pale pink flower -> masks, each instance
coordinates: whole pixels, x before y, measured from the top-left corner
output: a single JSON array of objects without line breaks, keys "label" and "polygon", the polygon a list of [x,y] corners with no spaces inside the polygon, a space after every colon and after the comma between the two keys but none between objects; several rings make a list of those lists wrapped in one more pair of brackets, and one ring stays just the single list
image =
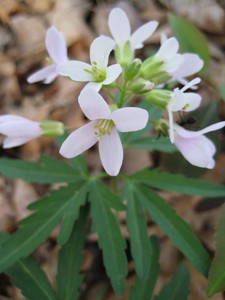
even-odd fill
[{"label": "pale pink flower", "polygon": [[174,125],[173,130],[174,128],[174,143],[175,145],[187,161],[193,165],[199,167],[211,169],[215,166],[215,161],[213,157],[216,151],[215,145],[213,144],[211,140],[204,136],[203,134],[207,133],[223,128],[225,125],[225,121],[211,125],[199,131],[194,132],[187,130],[182,127],[178,125]]},{"label": "pale pink flower", "polygon": [[90,87],[94,88],[97,92],[101,89],[102,85],[108,85],[115,81],[123,70],[119,64],[114,64],[108,67],[107,68],[110,53],[114,47],[114,42],[109,38],[104,36],[100,36],[93,41],[90,48],[90,60],[91,64],[79,61],[74,60],[70,60],[58,66],[57,70],[61,75],[70,77],[73,80],[83,82],[89,82],[85,88]]},{"label": "pale pink flower", "polygon": [[123,132],[137,131],[142,129],[146,126],[148,119],[148,112],[142,108],[128,107],[122,108],[111,111],[110,108],[103,98],[94,89],[88,88],[83,90],[78,99],[78,101],[83,112],[90,121],[89,123],[71,133],[67,139],[65,140],[60,149],[60,154],[67,158],[71,158],[79,155],[88,149],[92,147],[95,143],[99,142],[99,148],[100,158],[104,168],[107,173],[112,176],[116,176],[119,172],[123,161],[123,150],[121,141],[119,136],[118,131]]},{"label": "pale pink flower", "polygon": [[143,42],[149,38],[154,32],[158,26],[158,22],[156,21],[151,21],[141,26],[132,34],[131,33],[131,28],[129,20],[126,14],[123,10],[119,8],[115,8],[110,12],[109,16],[108,25],[109,23],[109,28],[114,39],[116,44],[119,46],[123,46],[127,41],[130,41],[131,47],[133,50],[138,49],[143,47]]},{"label": "pale pink flower", "polygon": [[0,133],[6,136],[3,143],[3,148],[10,148],[22,145],[33,139],[38,138],[42,133],[39,122],[34,121],[21,117],[14,115],[3,115],[1,116],[0,117]]},{"label": "pale pink flower", "polygon": [[182,111],[188,112],[197,109],[200,105],[201,101],[201,97],[199,94],[191,92],[187,92],[185,93],[186,90],[192,87],[200,82],[200,78],[196,78],[191,81],[191,82],[187,83],[184,87],[180,89],[178,88],[174,89],[174,91],[170,100],[167,106],[167,108],[169,119],[170,133],[170,137],[172,144],[174,141],[173,118],[173,112]]},{"label": "pale pink flower", "polygon": [[52,82],[59,74],[56,67],[68,60],[66,42],[63,33],[59,31],[54,27],[52,26],[47,30],[46,34],[45,43],[49,56],[52,61],[52,64],[43,68],[29,76],[27,80],[29,83],[33,83],[37,82],[42,81],[47,84]]}]

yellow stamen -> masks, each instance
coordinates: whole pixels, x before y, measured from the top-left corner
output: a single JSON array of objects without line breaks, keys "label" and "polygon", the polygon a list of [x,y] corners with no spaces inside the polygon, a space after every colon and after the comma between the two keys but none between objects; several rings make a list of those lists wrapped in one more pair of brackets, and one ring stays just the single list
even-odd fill
[{"label": "yellow stamen", "polygon": [[100,141],[102,137],[106,134],[110,135],[111,131],[111,129],[115,126],[114,122],[110,119],[99,119],[96,125],[95,126],[96,130],[97,129],[95,133],[98,137],[98,141]]}]

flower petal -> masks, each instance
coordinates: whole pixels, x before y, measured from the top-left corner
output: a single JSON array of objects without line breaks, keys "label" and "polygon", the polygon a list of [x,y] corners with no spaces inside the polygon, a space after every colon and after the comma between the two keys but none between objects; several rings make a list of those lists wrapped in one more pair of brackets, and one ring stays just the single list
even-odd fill
[{"label": "flower petal", "polygon": [[105,170],[110,176],[114,176],[118,175],[119,172],[122,165],[123,157],[123,150],[121,141],[118,133],[115,127],[111,131],[110,135],[106,134],[103,136],[99,142],[99,148],[100,158],[103,166]]},{"label": "flower petal", "polygon": [[168,108],[169,125],[169,134],[170,142],[173,143],[174,143],[174,127],[173,118],[173,114],[170,108]]},{"label": "flower petal", "polygon": [[6,149],[7,149],[19,146],[24,144],[32,140],[33,139],[37,138],[35,137],[28,136],[30,137],[25,136],[21,137],[17,137],[13,136],[14,137],[5,137],[4,141],[3,142],[3,148]]},{"label": "flower petal", "polygon": [[75,157],[79,155],[93,146],[97,141],[97,136],[95,133],[95,128],[96,122],[92,121],[71,133],[68,137],[63,143],[59,151],[61,155],[67,158],[71,158]]},{"label": "flower petal", "polygon": [[187,53],[182,54],[182,55],[184,59],[183,62],[178,69],[174,72],[173,77],[175,79],[179,79],[181,78],[190,76],[200,71],[205,63],[203,61],[197,54]]},{"label": "flower petal", "polygon": [[[47,80],[48,81],[44,83],[49,83],[53,81],[58,74],[56,70],[56,66],[55,65],[52,65],[45,67],[34,73],[30,75],[27,79],[28,83],[33,83],[45,80]],[[46,79],[48,79],[50,77],[52,78],[53,74],[55,77],[51,81]]]},{"label": "flower petal", "polygon": [[143,129],[147,124],[149,116],[147,111],[144,109],[133,107],[126,107],[114,111],[113,113],[112,111],[112,119],[117,127],[118,131],[124,132],[137,131]]},{"label": "flower petal", "polygon": [[115,45],[115,42],[110,38],[105,36],[102,36],[95,38],[91,45],[90,50],[90,60],[92,65],[95,64],[96,64],[98,68],[102,68],[104,69],[107,67],[108,63],[109,55],[110,53],[113,49]]},{"label": "flower petal", "polygon": [[180,126],[176,125],[174,127],[175,131],[181,136],[188,139],[189,138],[197,137],[206,133],[207,133],[218,130],[224,127],[225,127],[225,121],[222,121],[209,126],[201,130],[197,131],[191,131],[187,130]]},{"label": "flower petal", "polygon": [[102,83],[103,85],[107,85],[110,84],[118,78],[122,71],[122,69],[120,65],[119,64],[115,64],[110,66],[106,68],[107,75],[106,73],[106,78]]},{"label": "flower petal", "polygon": [[79,106],[80,104],[81,109],[88,119],[92,120],[103,119],[109,119],[111,116],[111,112],[106,102],[100,94],[93,89],[91,88],[85,88],[80,94],[78,98]]},{"label": "flower petal", "polygon": [[168,105],[168,108],[173,112],[182,110],[183,107],[187,104],[187,100],[184,93],[180,90],[177,87],[174,91],[173,96]]},{"label": "flower petal", "polygon": [[132,48],[133,49],[137,49],[138,45],[142,44],[142,43],[150,37],[156,29],[158,25],[158,22],[156,21],[152,21],[143,25],[136,30],[131,36],[130,40]]},{"label": "flower petal", "polygon": [[71,78],[72,80],[84,82],[91,81],[95,81],[95,79],[92,74],[91,74],[87,71],[92,71],[92,67],[90,64],[83,62],[74,60],[70,60],[58,66],[57,69],[58,73],[64,76],[67,76]]},{"label": "flower petal", "polygon": [[25,121],[14,121],[3,123],[0,126],[0,133],[8,136],[15,137],[31,137],[31,138],[39,136],[42,134],[42,131],[39,125],[39,122],[28,120],[25,119]]},{"label": "flower petal", "polygon": [[84,87],[82,91],[85,89],[87,89],[91,88],[95,90],[97,92],[99,92],[102,87],[103,83],[101,82],[97,82],[91,81],[87,83]]},{"label": "flower petal", "polygon": [[119,8],[114,8],[110,13],[108,22],[109,26],[109,28],[113,37],[118,45],[122,45],[124,43],[128,40],[129,40],[131,32],[130,23],[128,18],[126,14],[123,10]]},{"label": "flower petal", "polygon": [[169,61],[177,52],[179,48],[179,45],[177,39],[173,37],[168,39],[167,39],[161,46],[157,53],[156,52],[155,57],[159,58],[160,60]]},{"label": "flower petal", "polygon": [[183,56],[180,54],[175,54],[172,58],[163,65],[163,70],[169,73],[172,73],[176,71],[180,66],[183,62]]},{"label": "flower petal", "polygon": [[0,118],[0,124],[1,124],[14,121],[27,121],[27,119],[20,116],[8,114],[4,115],[1,115]]},{"label": "flower petal", "polygon": [[201,96],[199,94],[195,93],[186,93],[183,95],[185,95],[187,106],[184,110],[188,112],[188,111],[192,111],[196,109],[200,106],[201,100]]},{"label": "flower petal", "polygon": [[47,30],[46,35],[45,41],[46,47],[48,51],[49,55],[56,65],[59,64],[60,64],[68,60],[67,53],[67,48],[65,40],[63,33],[59,31],[54,27],[52,26]]},{"label": "flower petal", "polygon": [[176,134],[174,143],[178,149],[188,162],[195,166],[201,167],[204,168],[208,168],[210,169],[214,167],[215,163],[213,156],[216,150],[215,146],[214,145],[209,139],[202,135],[195,137],[187,139],[183,137]]}]

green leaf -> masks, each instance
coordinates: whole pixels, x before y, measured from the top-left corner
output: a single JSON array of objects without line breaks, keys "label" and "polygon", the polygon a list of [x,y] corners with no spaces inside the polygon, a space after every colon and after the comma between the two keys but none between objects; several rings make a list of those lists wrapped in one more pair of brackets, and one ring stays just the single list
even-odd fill
[{"label": "green leaf", "polygon": [[77,190],[82,186],[81,183],[77,184],[74,183],[66,187],[63,187],[57,190],[51,191],[47,196],[33,204],[29,207],[38,210],[28,217],[24,219],[20,222],[21,228],[6,241],[2,246],[0,250],[0,272],[11,266],[13,264],[19,259],[28,255],[41,243],[46,240],[49,235],[59,221],[74,199],[76,199]]},{"label": "green leaf", "polygon": [[77,192],[74,198],[70,203],[67,208],[64,214],[62,221],[59,235],[57,239],[58,244],[62,245],[66,243],[70,236],[73,229],[74,223],[78,218],[79,216],[79,212],[82,205],[84,205],[87,198],[88,191],[88,187],[89,188],[88,183],[82,186]]},{"label": "green leaf", "polygon": [[[152,237],[151,239],[152,249],[152,253],[149,259],[150,261],[150,266],[148,272],[148,274],[143,278],[137,278],[135,283],[133,287],[131,289],[129,296],[129,300],[142,300],[151,299],[159,272],[159,243],[156,237]],[[171,298],[166,298],[163,300],[169,299]]]},{"label": "green leaf", "polygon": [[164,285],[157,296],[153,299],[156,300],[163,300],[167,299],[174,300],[186,300],[188,299],[190,280],[190,275],[188,270],[185,264],[181,263],[177,268],[175,274],[171,280],[171,281]]},{"label": "green leaf", "polygon": [[225,289],[225,254],[224,256],[225,250],[225,237],[224,233],[225,229],[225,205],[223,205],[218,221],[215,234],[216,251],[210,268],[209,275],[209,284],[207,293],[208,297],[214,296],[213,295],[217,292],[224,291]]},{"label": "green leaf", "polygon": [[23,160],[10,159],[6,158],[0,158],[0,173],[8,177],[13,178],[20,178],[29,182],[46,183],[70,182],[74,182],[78,180],[78,177],[75,169],[71,167],[67,164],[61,160],[54,159],[46,156],[43,156],[39,162],[35,162]]},{"label": "green leaf", "polygon": [[225,101],[225,86],[220,86],[219,88],[219,92],[223,100]]},{"label": "green leaf", "polygon": [[149,137],[143,136],[135,136],[127,142],[126,147],[136,148],[140,148],[145,150],[154,151],[159,151],[171,153],[176,151],[176,149],[174,145],[170,143],[170,142],[167,138],[163,137],[158,138],[157,136],[147,136]]},{"label": "green leaf", "polygon": [[176,247],[187,257],[197,270],[201,272],[203,275],[207,276],[210,262],[208,254],[202,245],[193,232],[189,224],[184,221],[176,212],[165,200],[148,188],[140,185],[137,187],[136,194],[137,196],[149,213],[151,217],[159,226],[164,233],[167,234]]},{"label": "green leaf", "polygon": [[46,275],[40,267],[34,257],[30,256],[29,257],[21,259],[10,267],[4,271],[5,273],[10,276],[12,283],[19,288],[27,299],[38,300],[42,299],[43,300],[52,300],[56,299],[55,295],[49,281],[48,280]]},{"label": "green leaf", "polygon": [[207,197],[220,197],[225,196],[225,186],[208,182],[203,180],[189,178],[179,174],[173,174],[165,172],[162,172],[157,169],[152,170],[144,169],[134,174],[129,177],[131,180],[139,183],[143,183],[151,187],[158,188],[158,189],[172,191],[184,194],[193,195],[199,195]]},{"label": "green leaf", "polygon": [[83,247],[86,233],[85,226],[88,209],[82,207],[79,219],[77,221],[74,225],[71,236],[67,242],[62,248],[59,254],[58,267],[57,283],[58,291],[57,295],[59,300],[63,299],[64,300],[74,300],[78,298],[79,294],[78,290],[81,283],[83,279],[83,275],[80,274],[80,270],[83,260]]},{"label": "green leaf", "polygon": [[179,42],[182,52],[187,52],[196,53],[203,59],[205,67],[208,65],[210,57],[209,54],[209,48],[207,40],[205,36],[198,29],[194,24],[187,20],[176,16],[172,14],[169,14],[169,21],[175,36]]},{"label": "green leaf", "polygon": [[134,259],[135,269],[139,277],[144,277],[147,273],[149,269],[150,265],[151,247],[150,239],[149,239],[147,231],[147,226],[145,217],[143,209],[141,205],[134,192],[133,185],[128,181],[126,181],[123,188],[123,195],[127,202],[127,227],[129,232],[131,247],[131,251],[133,259]]},{"label": "green leaf", "polygon": [[126,286],[127,264],[127,259],[125,253],[126,244],[124,239],[121,233],[119,225],[117,219],[110,208],[115,204],[109,202],[114,198],[111,199],[110,194],[106,197],[101,183],[97,181],[92,181],[91,183],[89,199],[91,204],[91,209],[92,227],[93,231],[97,233],[99,237],[99,245],[103,252],[103,259],[107,274],[111,281],[113,287],[116,293],[120,295],[124,293]]},{"label": "green leaf", "polygon": [[[55,300],[55,295],[51,286],[45,274],[33,256],[31,256],[20,260],[7,269],[6,268],[5,272],[10,278],[13,284],[19,288],[20,288],[24,296],[25,296],[29,299],[36,300],[44,299],[43,300]],[[0,235],[0,246],[10,238],[10,234],[2,233]]]}]

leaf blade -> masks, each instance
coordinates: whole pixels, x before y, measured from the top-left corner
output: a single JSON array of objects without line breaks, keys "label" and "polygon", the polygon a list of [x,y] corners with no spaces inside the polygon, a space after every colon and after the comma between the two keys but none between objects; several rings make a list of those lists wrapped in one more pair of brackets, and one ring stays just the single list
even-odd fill
[{"label": "leaf blade", "polygon": [[150,266],[150,262],[149,258],[151,255],[152,249],[149,237],[148,237],[146,220],[144,216],[144,212],[142,207],[138,200],[135,196],[133,185],[128,181],[126,181],[123,188],[123,195],[127,202],[127,227],[129,234],[131,247],[131,251],[133,259],[134,259],[135,269],[139,277],[144,277],[148,272]]},{"label": "leaf blade", "polygon": [[209,273],[209,281],[207,293],[208,297],[214,296],[213,295],[217,292],[224,291],[225,289],[225,255],[224,257],[225,249],[224,231],[225,217],[225,205],[223,205],[218,221],[215,234],[216,250],[215,255],[212,262]]},{"label": "leaf blade", "polygon": [[39,162],[34,162],[25,160],[21,160],[5,158],[0,158],[0,173],[6,177],[15,178],[20,178],[28,182],[45,183],[72,182],[76,182],[78,179],[77,175],[76,170],[71,167],[67,164],[61,160],[54,159],[49,157],[43,156]]},{"label": "leaf blade", "polygon": [[194,179],[178,174],[173,174],[166,172],[162,172],[157,169],[152,170],[144,169],[128,177],[130,179],[135,182],[141,183],[142,184],[146,184],[147,186],[163,190],[176,192],[184,194],[193,195],[198,195],[208,197],[221,197],[225,196],[225,189],[224,185],[217,184],[208,182],[204,180],[194,178]]},{"label": "leaf blade", "polygon": [[70,300],[74,300],[78,298],[79,294],[78,289],[83,279],[83,275],[79,274],[83,260],[83,256],[82,252],[84,243],[86,230],[85,231],[85,226],[88,209],[86,208],[82,208],[80,213],[80,217],[74,225],[72,232],[69,239],[64,245],[59,253],[58,264],[57,286],[58,294],[57,292],[58,299]]},{"label": "leaf blade", "polygon": [[159,272],[159,243],[156,237],[152,237],[151,239],[152,249],[152,253],[150,261],[150,265],[147,276],[143,278],[137,278],[137,279],[129,294],[129,300],[142,300],[151,299],[154,289]]},{"label": "leaf blade", "polygon": [[[22,257],[24,257],[31,253],[36,247],[48,237],[50,233],[59,221],[69,204],[73,199],[76,193],[76,184],[72,184],[69,186],[63,187],[58,190],[52,191],[45,197],[41,200],[38,200],[36,205],[33,204],[31,207],[39,208],[39,210],[20,222],[21,228],[6,241],[2,246],[0,250],[0,271],[4,271],[5,269],[9,267]],[[46,206],[43,205],[43,202],[46,202]]]},{"label": "leaf blade", "polygon": [[210,262],[208,254],[202,245],[193,232],[189,224],[184,221],[166,201],[158,195],[151,190],[143,186],[138,186],[137,195],[142,202],[144,206],[150,214],[151,218],[158,224],[162,231],[166,233],[174,244],[190,261],[194,265],[196,269],[204,275],[207,276]]},{"label": "leaf blade", "polygon": [[52,288],[48,280],[46,275],[43,271],[39,266],[36,260],[31,256],[21,259],[13,265],[7,269],[6,269],[5,273],[10,276],[13,284],[19,288],[27,299],[38,300],[42,299],[45,300],[55,300],[56,298]]},{"label": "leaf blade", "polygon": [[[92,225],[93,231],[98,233],[99,239],[99,245],[103,252],[103,258],[106,272],[110,279],[113,287],[116,293],[120,295],[124,293],[126,285],[127,265],[127,259],[125,253],[126,244],[124,239],[121,233],[118,222],[109,205],[109,202],[102,196],[106,194],[103,193],[102,183],[97,181],[93,181],[90,185],[90,191],[89,200],[91,204],[91,211]],[[110,197],[110,191],[107,196]],[[99,217],[100,214],[101,220]]]},{"label": "leaf blade", "polygon": [[187,268],[184,263],[181,263],[177,268],[175,273],[171,280],[162,287],[159,293],[154,299],[155,300],[163,300],[167,299],[174,300],[187,300],[189,292],[190,276],[190,275]]}]

